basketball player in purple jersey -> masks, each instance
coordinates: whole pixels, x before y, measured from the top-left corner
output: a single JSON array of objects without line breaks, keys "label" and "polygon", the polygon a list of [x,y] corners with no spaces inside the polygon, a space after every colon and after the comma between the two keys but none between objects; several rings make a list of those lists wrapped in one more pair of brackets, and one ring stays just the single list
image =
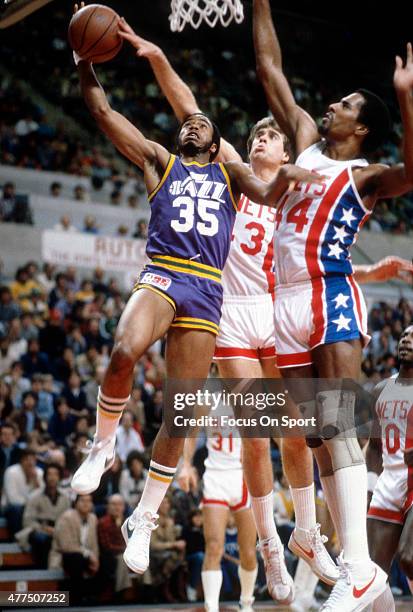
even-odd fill
[{"label": "basketball player in purple jersey", "polygon": [[[394,83],[400,106],[404,129],[404,163],[390,167],[380,164],[368,164],[362,155],[380,145],[389,124],[388,113],[382,101],[366,90],[359,90],[330,105],[319,129],[309,115],[296,104],[282,69],[281,51],[274,30],[268,0],[254,0],[254,38],[258,70],[273,114],[294,145],[298,165],[320,171],[328,177],[323,186],[309,202],[309,191],[300,186],[278,206],[279,218],[276,228],[274,248],[277,282],[275,308],[277,362],[284,377],[289,378],[357,379],[360,372],[362,346],[367,342],[364,300],[353,277],[349,251],[363,222],[370,215],[377,198],[401,195],[413,189],[413,57],[411,45],[407,46],[407,61],[405,67],[400,57],[396,59]],[[324,609],[332,612],[361,610],[386,590],[386,574],[369,557],[366,529],[367,474],[363,456],[355,436],[341,440],[332,434],[344,402],[354,409],[354,396],[349,392],[343,392],[333,384],[319,390],[316,400],[319,422],[326,427],[324,438],[309,442],[316,450],[326,496],[344,551],[339,559],[340,576]],[[285,442],[296,447],[295,464],[287,466],[292,487],[300,491],[303,512],[313,504],[310,475],[302,472],[300,457],[305,451],[301,440],[290,438]],[[333,418],[328,420],[325,405]],[[287,326],[285,316],[289,312]]]},{"label": "basketball player in purple jersey", "polygon": [[[220,135],[215,125],[202,113],[193,114],[184,121],[179,131],[178,142],[179,157],[172,154],[159,144],[146,139],[140,131],[123,116],[112,109],[90,63],[78,60],[78,69],[82,94],[93,118],[121,153],[142,169],[152,210],[146,251],[152,262],[142,271],[117,327],[114,346],[98,397],[97,428],[91,451],[73,477],[72,487],[78,494],[90,493],[98,487],[102,474],[113,464],[115,453],[115,431],[130,394],[135,363],[153,342],[167,334],[166,366],[168,379],[206,379],[213,355],[221,312],[222,295],[221,274],[228,254],[239,195],[243,192],[260,204],[274,205],[296,179],[318,184],[322,179],[316,174],[288,165],[283,167],[271,183],[266,184],[255,177],[247,166],[237,162],[213,163],[220,147]],[[154,443],[149,475],[138,507],[122,528],[127,545],[124,558],[130,569],[142,574],[149,565],[149,544],[151,532],[156,526],[157,510],[173,478],[185,438],[171,438],[163,424]]]}]

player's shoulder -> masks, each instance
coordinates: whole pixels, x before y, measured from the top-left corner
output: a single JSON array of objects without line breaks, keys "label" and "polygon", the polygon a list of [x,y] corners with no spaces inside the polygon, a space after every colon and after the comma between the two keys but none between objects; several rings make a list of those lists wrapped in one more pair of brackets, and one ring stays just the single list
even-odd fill
[{"label": "player's shoulder", "polygon": [[372,392],[375,399],[376,400],[378,399],[382,392],[389,383],[390,381],[395,379],[397,376],[397,374],[389,378],[387,378],[379,382],[374,388]]}]

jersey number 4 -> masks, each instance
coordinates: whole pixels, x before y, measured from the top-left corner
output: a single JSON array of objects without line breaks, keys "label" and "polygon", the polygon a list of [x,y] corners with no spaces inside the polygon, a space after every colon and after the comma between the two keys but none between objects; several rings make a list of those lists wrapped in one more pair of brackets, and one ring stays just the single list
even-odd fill
[{"label": "jersey number 4", "polygon": [[[304,227],[308,224],[309,220],[307,216],[307,212],[313,200],[310,198],[305,198],[293,206],[286,216],[286,222],[288,223],[295,224],[295,233],[302,233]],[[278,230],[280,225],[283,220],[283,210],[290,194],[287,194],[277,208],[276,217],[276,230]]]},{"label": "jersey number 4", "polygon": [[[201,235],[208,236],[213,236],[218,233],[219,225],[218,218],[210,211],[219,209],[220,203],[213,200],[198,199],[198,213],[201,220],[196,222],[196,229]],[[180,196],[173,201],[172,206],[179,208],[179,218],[171,221],[171,227],[177,232],[182,233],[186,233],[193,229],[195,222],[195,204],[191,197],[184,196]]]}]

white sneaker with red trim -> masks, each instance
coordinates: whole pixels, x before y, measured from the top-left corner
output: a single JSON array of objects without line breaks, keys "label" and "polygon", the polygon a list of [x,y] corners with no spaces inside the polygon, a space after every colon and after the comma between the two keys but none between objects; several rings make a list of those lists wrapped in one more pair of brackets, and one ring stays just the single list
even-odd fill
[{"label": "white sneaker with red trim", "polygon": [[320,534],[320,524],[317,524],[314,528],[307,530],[299,528],[295,528],[288,543],[288,548],[297,556],[303,559],[311,568],[314,573],[324,582],[330,585],[334,585],[337,581],[339,577],[339,569],[330,556],[324,545],[329,539],[325,536]]},{"label": "white sneaker with red trim", "polygon": [[378,565],[371,561],[371,576],[367,579],[364,577],[365,571],[364,569],[362,578],[358,573],[356,564],[345,562],[341,553],[337,560],[340,572],[340,576],[328,599],[321,609],[325,612],[361,612],[378,597],[379,597],[386,588],[387,580],[387,575]]},{"label": "white sneaker with red trim", "polygon": [[294,598],[295,590],[294,582],[287,570],[285,562],[283,545],[274,537],[265,540],[261,540],[259,546],[260,551],[263,559],[267,583],[268,592],[273,599],[282,604],[288,604],[292,602]]}]

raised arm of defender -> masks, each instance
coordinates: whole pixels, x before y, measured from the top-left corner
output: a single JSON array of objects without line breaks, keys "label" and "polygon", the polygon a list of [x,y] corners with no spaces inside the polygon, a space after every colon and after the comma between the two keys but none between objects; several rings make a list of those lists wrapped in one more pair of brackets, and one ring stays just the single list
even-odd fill
[{"label": "raised arm of defender", "polygon": [[296,104],[289,84],[283,72],[281,50],[273,24],[269,0],[254,0],[253,9],[253,32],[257,69],[257,73],[264,88],[269,106],[272,113],[282,129],[293,143],[297,155],[309,146],[320,139],[316,124],[306,111]]},{"label": "raised arm of defender", "polygon": [[365,181],[362,187],[368,193],[372,193],[374,198],[398,196],[413,190],[413,52],[411,43],[407,43],[406,62],[403,66],[403,60],[397,55],[393,81],[399,104],[402,120],[404,133],[403,142],[403,153],[404,163],[389,167],[382,165],[374,165],[364,171]]},{"label": "raised arm of defender", "polygon": [[[197,112],[201,112],[197,101],[188,85],[181,79],[172,66],[162,49],[158,46],[137,35],[128,23],[122,18],[119,25],[119,32],[120,36],[129,42],[137,51],[137,56],[146,58],[149,62],[159,85],[163,93],[171,106],[178,121],[182,122],[189,116]],[[242,161],[240,156],[232,145],[221,137],[221,146],[217,161]]]}]

